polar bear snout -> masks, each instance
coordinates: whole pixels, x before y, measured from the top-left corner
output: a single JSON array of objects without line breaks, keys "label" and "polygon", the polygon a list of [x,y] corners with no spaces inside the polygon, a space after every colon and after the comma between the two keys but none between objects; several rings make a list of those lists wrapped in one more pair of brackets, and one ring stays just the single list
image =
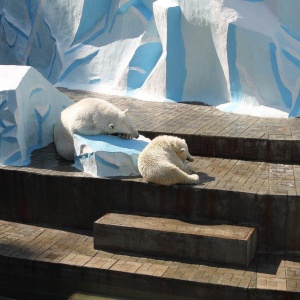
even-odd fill
[{"label": "polar bear snout", "polygon": [[193,162],[194,161],[194,157],[192,156],[191,156],[188,152],[187,159],[189,162]]},{"label": "polar bear snout", "polygon": [[132,124],[129,129],[130,134],[132,138],[137,138],[139,137],[139,133],[138,132],[135,128],[133,124],[133,121]]}]

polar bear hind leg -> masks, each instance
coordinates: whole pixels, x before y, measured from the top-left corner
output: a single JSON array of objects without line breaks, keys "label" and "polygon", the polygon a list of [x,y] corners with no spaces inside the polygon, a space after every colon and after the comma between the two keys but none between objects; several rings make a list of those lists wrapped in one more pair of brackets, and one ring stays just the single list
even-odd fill
[{"label": "polar bear hind leg", "polygon": [[169,185],[180,184],[197,184],[199,181],[199,176],[196,174],[189,175],[177,167],[177,166],[170,164],[166,165],[164,165],[163,168],[159,168],[159,170],[151,175],[150,176],[146,174],[143,176],[147,181],[156,183],[157,184],[169,186]]},{"label": "polar bear hind leg", "polygon": [[68,133],[66,129],[62,124],[61,120],[59,119],[58,119],[54,127],[54,140],[57,152],[63,158],[70,161],[74,160],[74,149],[72,136]]}]

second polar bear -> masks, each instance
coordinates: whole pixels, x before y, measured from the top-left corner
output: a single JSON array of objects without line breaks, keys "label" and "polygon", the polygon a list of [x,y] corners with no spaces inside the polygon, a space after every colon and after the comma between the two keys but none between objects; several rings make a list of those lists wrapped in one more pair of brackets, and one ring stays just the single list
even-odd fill
[{"label": "second polar bear", "polygon": [[145,147],[139,156],[138,161],[138,169],[145,180],[151,182],[162,185],[185,184],[195,184],[199,182],[199,176],[196,174],[189,175],[190,171],[186,164],[186,160],[193,161],[194,159],[190,154],[185,140],[174,136],[169,136],[163,135],[155,138]]},{"label": "second polar bear", "polygon": [[135,127],[133,122],[128,114],[128,110],[122,111],[108,102],[104,100],[96,98],[84,98],[63,110],[57,120],[54,127],[54,140],[58,154],[66,160],[74,160],[74,149],[73,134],[76,133],[86,135],[110,134],[117,135],[123,138],[138,138],[139,134]]}]

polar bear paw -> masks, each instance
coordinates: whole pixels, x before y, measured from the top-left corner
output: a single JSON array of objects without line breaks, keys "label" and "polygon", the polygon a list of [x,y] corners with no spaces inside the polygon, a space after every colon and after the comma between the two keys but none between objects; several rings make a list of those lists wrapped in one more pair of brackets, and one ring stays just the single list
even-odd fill
[{"label": "polar bear paw", "polygon": [[193,174],[189,176],[194,183],[198,183],[199,181],[199,176],[197,174]]},{"label": "polar bear paw", "polygon": [[128,134],[118,134],[119,137],[125,139],[133,139],[132,135]]}]

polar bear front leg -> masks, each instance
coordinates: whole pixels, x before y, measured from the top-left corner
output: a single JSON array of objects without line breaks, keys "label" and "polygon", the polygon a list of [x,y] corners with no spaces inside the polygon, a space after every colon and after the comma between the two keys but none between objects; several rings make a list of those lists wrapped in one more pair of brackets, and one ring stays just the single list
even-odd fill
[{"label": "polar bear front leg", "polygon": [[119,137],[125,139],[133,139],[133,138],[131,134],[118,134]]},{"label": "polar bear front leg", "polygon": [[175,161],[174,158],[172,162],[174,163],[175,167],[176,166],[184,172],[188,174],[192,174],[192,171],[187,163],[187,160],[183,161],[178,157],[177,156]]},{"label": "polar bear front leg", "polygon": [[186,161],[184,162],[183,163],[183,169],[182,170],[188,174],[191,175],[192,173],[192,171],[188,165]]}]

